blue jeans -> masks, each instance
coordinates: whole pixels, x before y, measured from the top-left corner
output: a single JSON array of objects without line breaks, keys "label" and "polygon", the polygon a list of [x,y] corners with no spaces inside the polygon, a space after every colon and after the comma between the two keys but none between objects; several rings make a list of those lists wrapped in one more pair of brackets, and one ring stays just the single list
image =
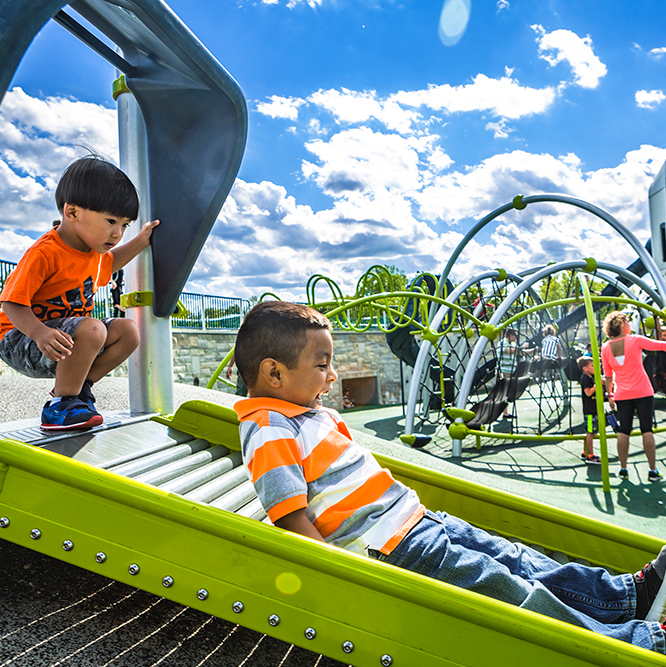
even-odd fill
[{"label": "blue jeans", "polygon": [[574,563],[563,565],[529,547],[490,535],[458,518],[442,513],[428,512],[388,556],[372,550],[370,556],[388,563],[557,619],[660,653],[666,653],[666,639],[658,623],[635,620],[636,596],[632,574],[612,575],[602,568],[594,568]]}]

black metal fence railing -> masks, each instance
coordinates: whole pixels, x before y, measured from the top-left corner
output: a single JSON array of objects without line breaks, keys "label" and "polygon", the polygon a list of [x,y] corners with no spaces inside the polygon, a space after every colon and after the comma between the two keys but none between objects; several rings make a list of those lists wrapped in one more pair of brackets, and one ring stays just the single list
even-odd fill
[{"label": "black metal fence railing", "polygon": [[[183,292],[180,299],[187,312],[185,316],[172,318],[173,329],[224,330],[237,330],[244,316],[250,308],[250,301],[238,298],[225,297]],[[95,297],[95,302],[92,315],[97,318],[112,317],[114,313],[113,302],[110,287],[105,285],[99,289]],[[16,263],[0,259],[0,291],[10,272],[16,267]]]}]

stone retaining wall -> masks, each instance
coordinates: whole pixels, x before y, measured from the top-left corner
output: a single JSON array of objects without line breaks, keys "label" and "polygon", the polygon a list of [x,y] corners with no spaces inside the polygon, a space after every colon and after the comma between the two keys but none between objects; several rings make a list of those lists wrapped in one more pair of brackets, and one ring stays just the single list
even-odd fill
[{"label": "stone retaining wall", "polygon": [[[334,332],[334,362],[339,378],[324,404],[342,410],[343,387],[348,390],[348,397],[357,405],[369,403],[376,404],[394,404],[400,402],[400,372],[399,363],[386,344],[384,334],[377,332],[356,333]],[[205,386],[235,342],[236,332],[186,331],[173,331],[174,382]],[[127,377],[127,363],[115,370],[111,375]],[[15,374],[13,370],[0,362],[0,375]],[[215,389],[233,393],[234,389],[218,382]],[[236,383],[236,372],[235,367],[231,382]]]}]

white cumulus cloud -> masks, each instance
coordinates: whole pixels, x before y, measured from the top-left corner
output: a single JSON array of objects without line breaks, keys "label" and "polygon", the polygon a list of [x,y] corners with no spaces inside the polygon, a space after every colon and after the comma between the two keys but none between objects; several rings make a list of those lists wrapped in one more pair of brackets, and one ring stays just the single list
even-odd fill
[{"label": "white cumulus cloud", "polygon": [[339,90],[320,90],[309,96],[308,102],[333,114],[338,122],[349,123],[362,123],[374,118],[383,124],[390,130],[401,132],[408,132],[413,128],[413,124],[420,120],[419,114],[410,109],[405,109],[392,98],[381,100],[374,91],[357,92],[343,88]]},{"label": "white cumulus cloud", "polygon": [[638,90],[635,94],[636,105],[641,108],[653,109],[660,104],[666,97],[666,96],[662,90],[653,90],[649,91],[645,90]]},{"label": "white cumulus cloud", "polygon": [[397,92],[392,98],[403,105],[415,107],[424,106],[434,110],[440,110],[452,113],[479,111],[488,111],[497,116],[509,119],[517,119],[537,113],[542,113],[551,106],[556,96],[556,90],[550,86],[539,89],[523,86],[507,72],[506,76],[496,79],[479,73],[469,84],[454,86],[447,84],[430,86],[425,90]]},{"label": "white cumulus cloud", "polygon": [[262,102],[258,103],[256,109],[258,112],[273,118],[283,118],[295,121],[298,117],[298,111],[299,107],[305,104],[305,100],[297,98],[273,95],[269,97],[270,102]]},{"label": "white cumulus cloud", "polygon": [[56,97],[41,99],[28,95],[20,88],[15,88],[6,94],[0,107],[0,201],[4,202],[0,210],[0,228],[16,228],[47,231],[57,214],[53,198],[55,187],[62,171],[74,159],[92,151],[117,161],[118,149],[116,112],[99,105]]},{"label": "white cumulus cloud", "polygon": [[532,27],[538,35],[537,42],[540,57],[552,66],[556,65],[562,62],[567,62],[573,70],[575,84],[585,88],[596,88],[601,78],[606,75],[607,69],[605,65],[594,53],[592,46],[592,39],[588,36],[582,38],[572,31],[563,29],[548,32],[540,25],[533,25]]},{"label": "white cumulus cloud", "polygon": [[657,60],[659,60],[660,59],[666,55],[666,47],[658,47],[650,50],[648,53],[649,56]]}]

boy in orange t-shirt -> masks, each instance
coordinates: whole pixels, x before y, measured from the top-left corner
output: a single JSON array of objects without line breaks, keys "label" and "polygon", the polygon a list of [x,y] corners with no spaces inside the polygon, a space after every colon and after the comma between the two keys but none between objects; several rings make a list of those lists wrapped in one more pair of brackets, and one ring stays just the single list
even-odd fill
[{"label": "boy in orange t-shirt", "polygon": [[138,215],[138,195],[129,178],[115,166],[95,155],[76,160],[64,172],[55,191],[56,204],[62,216],[60,224],[42,236],[26,252],[8,278],[0,296],[0,359],[19,372],[32,377],[55,377],[54,397],[44,405],[41,427],[46,430],[63,430],[89,428],[101,424],[103,419],[95,407],[91,386],[129,357],[139,344],[139,331],[132,320],[117,318],[95,319],[91,317],[95,292],[110,281],[112,273],[120,269],[149,245],[152,231],[159,221],[147,222],[136,237],[120,246],[126,228]]}]

